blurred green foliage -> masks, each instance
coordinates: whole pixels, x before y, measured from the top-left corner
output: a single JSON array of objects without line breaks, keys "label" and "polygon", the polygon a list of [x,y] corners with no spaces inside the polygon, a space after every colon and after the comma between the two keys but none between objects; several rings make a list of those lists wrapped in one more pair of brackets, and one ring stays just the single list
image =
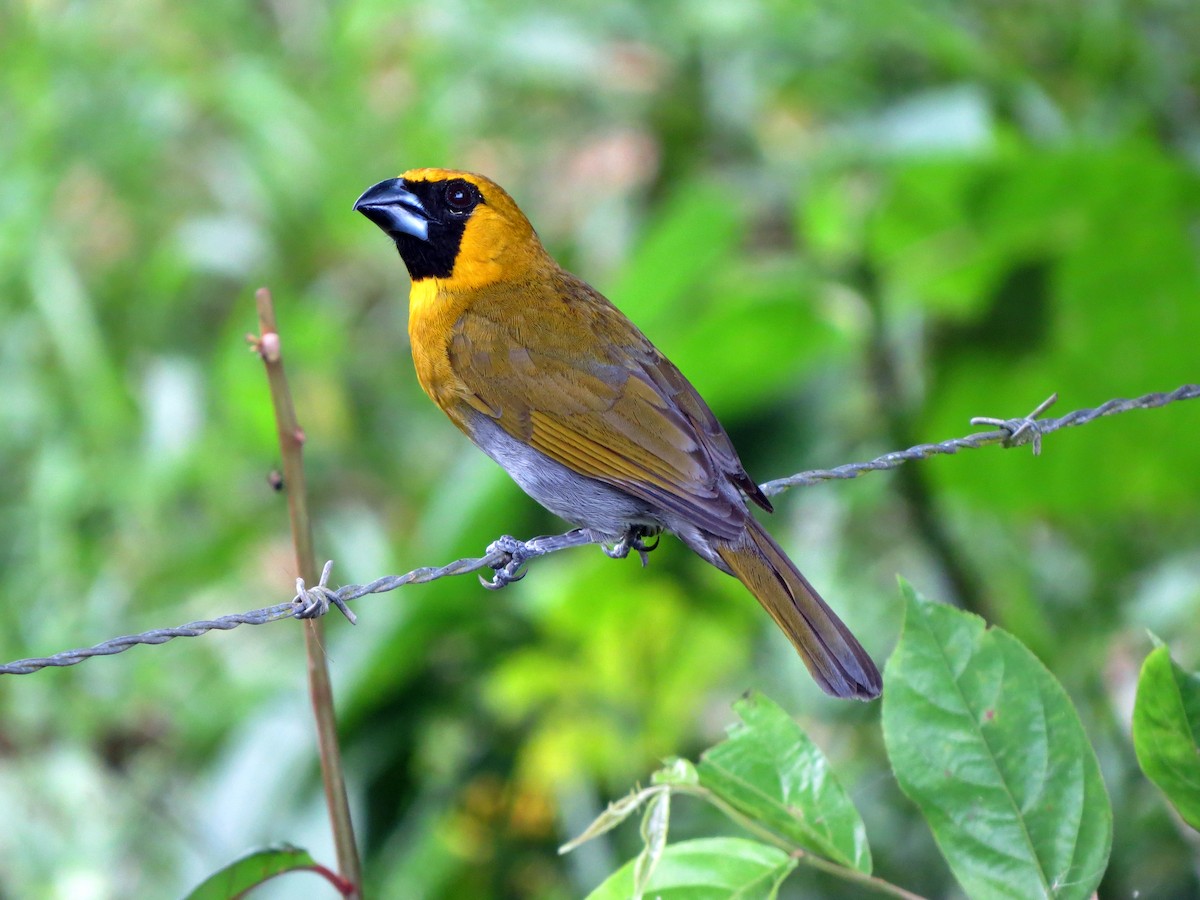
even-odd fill
[{"label": "blurred green foliage", "polygon": [[[1063,411],[1195,380],[1200,320],[1200,8],[1188,0],[1034,3],[776,0],[535,4],[526,0],[165,4],[14,0],[0,6],[0,426],[0,654],[5,660],[280,601],[292,580],[284,502],[265,482],[277,459],[265,381],[241,336],[254,327],[253,288],[273,288],[306,445],[320,553],[336,560],[335,578],[354,582],[479,552],[499,533],[538,534],[560,527],[454,431],[417,389],[405,345],[405,281],[399,259],[349,205],[365,186],[417,164],[486,171],[513,192],[557,257],[618,302],[709,398],[759,480],[963,433],[970,415],[1020,415],[1057,389]],[[739,586],[666,540],[646,571],[582,550],[540,562],[526,581],[495,596],[463,578],[360,601],[358,628],[334,622],[328,636],[352,792],[373,896],[572,898],[586,893],[637,851],[637,835],[620,830],[561,859],[553,849],[669,754],[689,754],[719,738],[741,691],[759,687],[785,705],[831,757],[868,822],[878,875],[919,892],[944,895],[952,876],[885,766],[874,707],[822,698],[782,637]],[[1115,810],[1114,852],[1101,894],[1181,897],[1198,892],[1193,854],[1156,790],[1138,771],[1128,729],[1147,626],[1168,640],[1187,669],[1200,657],[1199,409],[1184,403],[1053,435],[1041,457],[987,450],[781,497],[772,530],[880,660],[898,635],[897,571],[930,596],[978,610],[1028,643],[1068,689],[1096,749]],[[93,898],[176,895],[256,844],[288,840],[329,861],[298,632],[284,624],[175,643],[0,683],[0,896]],[[848,897],[845,887],[805,872],[784,888]],[[694,836],[725,827],[695,810]],[[687,809],[673,818],[673,836],[688,837]]]}]

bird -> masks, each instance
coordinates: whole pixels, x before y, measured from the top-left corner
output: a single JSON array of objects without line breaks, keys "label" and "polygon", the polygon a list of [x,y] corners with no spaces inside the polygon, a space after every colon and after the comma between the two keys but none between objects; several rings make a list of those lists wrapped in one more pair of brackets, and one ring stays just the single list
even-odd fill
[{"label": "bird", "polygon": [[746,471],[726,431],[692,384],[614,304],[587,283],[561,268],[543,246],[531,223],[506,191],[485,176],[451,169],[417,168],[369,187],[353,206],[391,238],[410,276],[409,335],[417,378],[425,393],[477,447],[499,464],[527,494],[557,516],[610,544],[646,551],[645,538],[667,531],[716,568],[739,579],[764,607],[797,650],[819,687],[832,696],[868,700],[880,695],[883,679],[868,653],[749,510],[750,502],[771,513],[772,503]]}]

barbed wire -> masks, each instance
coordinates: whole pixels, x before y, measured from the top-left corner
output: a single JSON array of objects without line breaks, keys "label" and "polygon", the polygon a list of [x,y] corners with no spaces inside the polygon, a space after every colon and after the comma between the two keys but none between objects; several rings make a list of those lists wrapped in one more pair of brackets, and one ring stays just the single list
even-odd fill
[{"label": "barbed wire", "polygon": [[890,469],[909,461],[940,455],[952,455],[963,449],[976,449],[997,443],[1009,448],[1031,444],[1035,455],[1040,453],[1043,436],[1067,427],[1083,425],[1102,417],[1139,409],[1157,408],[1181,400],[1194,399],[1200,395],[1200,385],[1186,384],[1170,392],[1151,393],[1132,399],[1113,399],[1097,407],[1077,410],[1056,419],[1040,419],[1036,418],[1057,401],[1057,394],[1053,394],[1026,417],[1005,420],[986,417],[975,417],[970,420],[971,425],[994,425],[996,429],[942,442],[917,445],[906,450],[886,454],[868,462],[848,464],[830,469],[811,470],[765,483],[761,488],[770,496],[794,486],[805,486],[828,480],[854,478],[866,472]]},{"label": "barbed wire", "polygon": [[[26,658],[0,666],[0,675],[29,674],[48,667],[70,667],[93,657],[117,654],[141,644],[161,644],[180,637],[194,637],[216,630],[229,630],[242,625],[260,625],[287,618],[304,618],[324,615],[332,604],[352,622],[356,619],[346,604],[369,594],[388,592],[400,587],[488,569],[494,573],[490,580],[479,578],[486,588],[498,589],[525,576],[524,565],[531,560],[571,547],[599,543],[611,557],[621,558],[636,550],[645,565],[645,554],[655,546],[642,543],[647,532],[633,531],[611,549],[603,536],[586,529],[576,529],[560,535],[540,536],[524,542],[506,535],[491,544],[482,557],[462,558],[441,567],[422,567],[400,575],[383,577],[364,585],[348,585],[333,591],[327,584],[333,562],[327,562],[317,585],[306,587],[302,579],[297,579],[297,592],[291,601],[252,611],[119,637],[90,647],[64,651],[51,656]],[[937,443],[926,443],[869,460],[826,469],[809,470],[762,484],[763,492],[772,496],[794,486],[806,486],[829,480],[848,479],[867,473],[895,468],[907,462],[998,444],[1008,448],[1031,445],[1034,453],[1039,454],[1043,437],[1055,431],[1088,423],[1100,418],[1137,409],[1153,409],[1179,401],[1200,397],[1200,384],[1186,384],[1170,392],[1150,393],[1134,399],[1113,399],[1097,407],[1077,410],[1055,419],[1038,419],[1058,398],[1053,394],[1027,416],[1011,419],[973,417],[971,425],[992,425],[995,429]]]}]

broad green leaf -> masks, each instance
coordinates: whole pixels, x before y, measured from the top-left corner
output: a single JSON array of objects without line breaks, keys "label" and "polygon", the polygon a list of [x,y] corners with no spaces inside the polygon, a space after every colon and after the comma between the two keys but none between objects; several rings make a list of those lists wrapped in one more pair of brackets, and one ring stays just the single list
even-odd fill
[{"label": "broad green leaf", "polygon": [[1133,715],[1133,741],[1140,766],[1149,779],[1160,788],[1188,824],[1200,831],[1200,676],[1187,672],[1171,659],[1168,646],[1160,646],[1149,654],[1141,670]]},{"label": "broad green leaf", "polygon": [[[768,900],[776,896],[779,885],[797,864],[785,851],[754,841],[737,838],[712,838],[687,841],[667,846],[645,889],[647,896],[660,900]],[[621,867],[588,896],[588,900],[626,900],[634,895],[634,878],[635,860]]]},{"label": "broad green leaf", "polygon": [[766,826],[799,847],[868,874],[872,864],[864,826],[856,808],[832,772],[825,756],[783,709],[761,694],[751,694],[734,704],[743,724],[734,727],[726,740],[704,752],[697,768],[701,785],[750,818]]},{"label": "broad green leaf", "polygon": [[886,668],[883,725],[887,750],[900,787],[920,808],[957,879],[971,897],[1086,898],[1093,893],[1105,870],[1111,844],[1112,814],[1096,758],[1069,698],[1046,668],[1015,638],[972,614],[926,601],[902,582],[907,614],[900,642]]},{"label": "broad green leaf", "polygon": [[296,871],[316,870],[318,865],[306,851],[287,845],[279,845],[251,852],[212,874],[186,896],[185,900],[234,900],[243,896],[251,889],[276,876]]}]

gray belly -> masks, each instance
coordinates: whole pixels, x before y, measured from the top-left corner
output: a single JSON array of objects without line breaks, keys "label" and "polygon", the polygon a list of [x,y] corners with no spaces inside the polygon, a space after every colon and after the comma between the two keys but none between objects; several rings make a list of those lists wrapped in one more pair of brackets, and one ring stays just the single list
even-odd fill
[{"label": "gray belly", "polygon": [[470,422],[472,439],[481,449],[506,470],[523,490],[547,509],[572,524],[589,528],[616,539],[624,535],[630,525],[637,524],[661,527],[665,524],[647,503],[605,483],[579,474],[509,435],[491,418],[478,413]]}]

